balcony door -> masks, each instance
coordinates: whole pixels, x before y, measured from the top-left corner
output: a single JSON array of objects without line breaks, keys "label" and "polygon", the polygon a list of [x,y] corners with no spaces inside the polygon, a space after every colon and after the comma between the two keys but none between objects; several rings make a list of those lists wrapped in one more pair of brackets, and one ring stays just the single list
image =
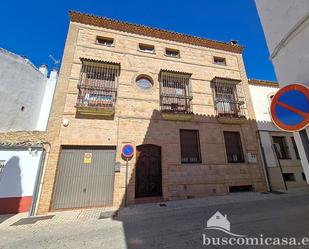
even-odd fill
[{"label": "balcony door", "polygon": [[174,71],[161,70],[160,75],[160,97],[161,111],[167,112],[180,113],[191,113],[192,111],[191,103],[192,97],[190,90],[190,78],[191,74],[185,73],[174,72]]},{"label": "balcony door", "polygon": [[235,86],[233,85],[217,85],[215,89],[216,93],[216,98],[217,102],[216,105],[217,109],[225,113],[230,114],[236,114],[237,110],[236,105],[235,90]]},{"label": "balcony door", "polygon": [[244,103],[245,103],[240,80],[225,78],[215,77],[211,82],[213,91],[214,101],[215,110],[219,116],[225,115],[227,116],[240,117],[245,116],[244,109],[245,108]]}]

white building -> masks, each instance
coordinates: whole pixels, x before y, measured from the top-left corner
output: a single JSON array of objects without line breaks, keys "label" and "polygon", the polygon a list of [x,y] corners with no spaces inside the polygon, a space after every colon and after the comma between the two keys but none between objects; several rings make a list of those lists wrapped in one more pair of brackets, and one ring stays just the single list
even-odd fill
[{"label": "white building", "polygon": [[[309,48],[308,44],[309,38],[309,0],[299,0],[295,1],[289,0],[256,0],[256,4],[258,12],[263,28],[270,54],[270,58],[274,66],[277,78],[281,87],[289,84],[300,83],[307,85],[309,88]],[[298,148],[303,168],[309,184],[309,126],[307,128],[299,132],[294,133],[295,140]]]},{"label": "white building", "polygon": [[48,73],[47,66],[43,65],[38,69],[28,59],[0,48],[0,104],[2,108],[0,110],[0,213],[14,213],[28,211],[32,205],[33,199],[33,193],[37,192],[39,182],[42,170],[42,164],[45,153],[44,149],[45,135],[51,106],[58,75],[57,70],[53,70],[48,77]]},{"label": "white building", "polygon": [[[271,99],[279,89],[279,84],[275,82],[256,80],[249,80],[249,86],[258,128],[261,150],[265,168],[265,172],[268,182],[268,186],[270,190],[285,190],[285,182],[288,189],[289,188],[307,186],[306,178],[302,168],[298,150],[295,143],[295,139],[292,133],[279,130],[272,122],[270,114],[270,107]],[[274,144],[276,144],[278,150],[276,155]]]}]

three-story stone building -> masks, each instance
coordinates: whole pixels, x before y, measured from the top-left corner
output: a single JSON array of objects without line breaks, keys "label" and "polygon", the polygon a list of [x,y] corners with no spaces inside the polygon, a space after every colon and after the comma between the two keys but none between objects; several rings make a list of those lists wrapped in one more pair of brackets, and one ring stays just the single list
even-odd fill
[{"label": "three-story stone building", "polygon": [[[58,209],[103,206],[119,206],[125,203],[126,185],[128,191],[128,203],[194,198],[212,195],[226,194],[232,191],[245,190],[265,191],[265,180],[258,146],[255,118],[242,56],[243,48],[234,42],[224,43],[158,29],[75,12],[70,12],[71,20],[66,43],[48,131],[51,147],[46,163],[43,183],[39,205],[39,212]],[[136,151],[129,161],[128,170],[121,154],[123,144],[133,144]],[[126,172],[129,178],[126,184]]]}]

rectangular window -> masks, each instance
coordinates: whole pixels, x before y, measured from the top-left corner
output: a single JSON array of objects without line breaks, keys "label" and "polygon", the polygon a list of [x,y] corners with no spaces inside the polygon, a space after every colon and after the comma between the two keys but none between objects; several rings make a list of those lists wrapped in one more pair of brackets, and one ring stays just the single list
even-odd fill
[{"label": "rectangular window", "polygon": [[140,42],[138,49],[138,50],[142,52],[153,53],[155,52],[155,47],[153,45],[141,44]]},{"label": "rectangular window", "polygon": [[296,181],[294,173],[283,173],[284,182],[285,181]]},{"label": "rectangular window", "polygon": [[294,137],[291,137],[291,139],[295,153],[297,159],[300,159],[300,157],[296,143]]},{"label": "rectangular window", "polygon": [[180,134],[181,154],[181,162],[184,163],[201,163],[200,145],[199,138],[199,134],[198,130],[180,130]]},{"label": "rectangular window", "polygon": [[166,56],[178,58],[180,57],[180,52],[179,50],[166,48],[165,53]]},{"label": "rectangular window", "polygon": [[109,46],[110,46],[110,47],[114,45],[114,39],[112,38],[103,37],[97,36],[96,39],[96,44],[100,45]]},{"label": "rectangular window", "polygon": [[289,153],[289,148],[287,144],[286,137],[282,136],[273,136],[273,141],[275,145],[275,149],[278,157],[280,159],[291,159]]},{"label": "rectangular window", "polygon": [[244,157],[241,140],[239,132],[230,132],[224,131],[224,135],[226,150],[227,155],[228,163],[239,163],[244,162]]},{"label": "rectangular window", "polygon": [[213,59],[214,64],[226,66],[226,59],[222,57],[220,57],[214,56]]}]

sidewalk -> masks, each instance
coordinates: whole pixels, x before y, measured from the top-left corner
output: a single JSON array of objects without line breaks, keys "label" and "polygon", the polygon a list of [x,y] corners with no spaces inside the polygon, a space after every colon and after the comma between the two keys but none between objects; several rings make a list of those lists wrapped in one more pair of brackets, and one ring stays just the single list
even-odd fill
[{"label": "sidewalk", "polygon": [[286,191],[279,191],[272,193],[246,192],[238,193],[231,193],[227,195],[221,196],[214,196],[202,198],[165,202],[166,206],[161,206],[157,203],[152,203],[139,205],[135,205],[120,209],[118,215],[119,216],[135,215],[140,213],[147,214],[162,212],[169,210],[175,210],[187,208],[200,207],[205,207],[223,204],[236,203],[249,202],[263,200],[270,200],[302,195],[309,195],[309,186],[304,188],[293,189]]},{"label": "sidewalk", "polygon": [[89,209],[75,210],[56,212],[51,212],[46,216],[37,216],[43,218],[34,223],[21,225],[14,225],[14,223],[18,222],[22,219],[28,217],[28,213],[24,213],[13,215],[0,215],[0,230],[10,230],[53,225],[57,224],[74,223],[80,223],[97,221],[99,219],[110,219],[116,216],[119,218],[129,216],[133,216],[141,214],[148,216],[155,215],[164,212],[169,212],[181,209],[186,209],[200,207],[206,207],[223,204],[248,202],[279,199],[294,196],[309,195],[309,188],[293,189],[284,194],[276,193],[260,193],[254,192],[236,193],[232,193],[228,195],[208,197],[204,198],[175,201],[160,203],[141,204],[130,206],[126,208],[120,208],[119,210],[112,208],[101,208]]}]

